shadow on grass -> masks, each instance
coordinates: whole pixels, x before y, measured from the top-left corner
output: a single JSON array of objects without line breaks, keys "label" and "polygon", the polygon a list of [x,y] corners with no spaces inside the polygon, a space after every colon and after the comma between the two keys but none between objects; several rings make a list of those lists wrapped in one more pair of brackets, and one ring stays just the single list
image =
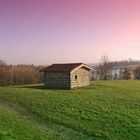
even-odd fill
[{"label": "shadow on grass", "polygon": [[80,87],[76,87],[71,89],[67,87],[48,87],[47,85],[41,84],[35,84],[31,85],[27,85],[15,86],[18,88],[27,88],[31,89],[46,90],[89,90],[99,88],[95,86],[98,84],[94,85],[93,84],[86,86]]},{"label": "shadow on grass", "polygon": [[67,88],[63,88],[59,87],[61,88],[55,87],[51,88],[53,87],[46,87],[48,86],[41,84],[43,85],[25,85],[17,87],[19,88],[28,88],[32,89],[45,90],[71,90]]}]

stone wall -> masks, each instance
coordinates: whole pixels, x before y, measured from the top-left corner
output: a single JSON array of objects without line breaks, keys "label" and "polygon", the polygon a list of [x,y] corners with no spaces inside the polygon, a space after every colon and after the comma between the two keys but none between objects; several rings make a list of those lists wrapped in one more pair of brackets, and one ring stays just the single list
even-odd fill
[{"label": "stone wall", "polygon": [[48,88],[68,88],[69,90],[70,86],[70,74],[65,72],[66,73],[54,72],[46,72],[48,73],[44,73],[44,76],[45,80],[44,78],[45,84]]},{"label": "stone wall", "polygon": [[72,73],[71,74],[70,78],[71,82],[71,88],[79,87],[86,86],[90,84],[90,71],[84,68],[81,68],[76,71]]}]

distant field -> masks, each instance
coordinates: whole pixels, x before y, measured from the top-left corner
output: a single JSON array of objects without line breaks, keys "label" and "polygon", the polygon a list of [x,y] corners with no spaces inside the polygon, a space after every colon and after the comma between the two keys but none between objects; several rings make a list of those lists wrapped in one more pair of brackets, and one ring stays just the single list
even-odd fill
[{"label": "distant field", "polygon": [[140,140],[140,81],[93,81],[90,86],[82,88],[71,90],[46,90],[43,85],[16,86],[12,87],[1,87],[0,90],[0,140],[67,140]]}]

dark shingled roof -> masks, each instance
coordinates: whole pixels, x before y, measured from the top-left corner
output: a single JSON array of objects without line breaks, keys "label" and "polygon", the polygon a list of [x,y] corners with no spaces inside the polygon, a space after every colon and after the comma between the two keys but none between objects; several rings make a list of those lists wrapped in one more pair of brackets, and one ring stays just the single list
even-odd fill
[{"label": "dark shingled roof", "polygon": [[77,67],[83,64],[84,63],[67,63],[65,64],[54,64],[47,67],[41,70],[40,72],[70,72]]}]

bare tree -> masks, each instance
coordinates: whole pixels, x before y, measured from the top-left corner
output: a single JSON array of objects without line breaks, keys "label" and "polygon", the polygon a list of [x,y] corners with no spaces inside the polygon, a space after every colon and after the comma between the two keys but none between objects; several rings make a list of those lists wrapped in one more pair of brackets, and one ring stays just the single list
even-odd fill
[{"label": "bare tree", "polygon": [[108,56],[107,55],[103,55],[100,60],[99,67],[98,68],[98,72],[100,76],[100,79],[103,80],[108,80],[112,79],[112,64],[111,64]]},{"label": "bare tree", "polygon": [[9,85],[11,81],[10,72],[9,74],[10,66],[8,66],[4,60],[0,60],[0,86],[2,86]]},{"label": "bare tree", "polygon": [[133,70],[134,74],[135,79],[140,80],[140,66],[138,66],[134,71]]},{"label": "bare tree", "polygon": [[113,80],[117,80],[118,78],[118,73],[115,73],[113,79]]},{"label": "bare tree", "polygon": [[122,80],[123,80],[123,71],[122,67],[119,71],[119,79]]},{"label": "bare tree", "polygon": [[128,68],[124,68],[122,71],[122,79],[126,80],[130,80],[132,77],[132,73],[130,69]]},{"label": "bare tree", "polygon": [[0,60],[0,66],[5,66],[6,64],[5,60]]}]

